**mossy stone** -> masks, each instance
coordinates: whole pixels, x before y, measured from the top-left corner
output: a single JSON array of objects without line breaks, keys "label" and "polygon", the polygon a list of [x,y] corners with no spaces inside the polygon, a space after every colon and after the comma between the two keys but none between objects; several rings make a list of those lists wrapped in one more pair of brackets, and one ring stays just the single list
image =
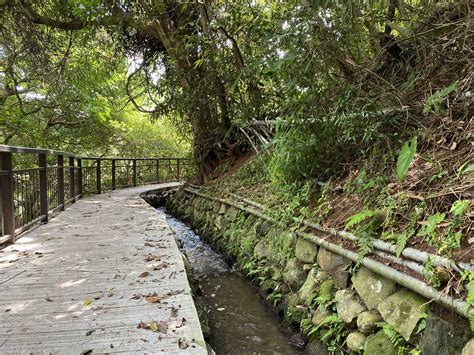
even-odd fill
[{"label": "mossy stone", "polygon": [[283,272],[283,278],[290,288],[295,291],[301,288],[304,283],[306,279],[306,275],[303,271],[302,264],[295,258],[288,261]]},{"label": "mossy stone", "polygon": [[295,251],[295,255],[301,262],[309,264],[312,264],[316,262],[318,252],[318,248],[317,245],[309,241],[299,238],[296,243]]},{"label": "mossy stone", "polygon": [[387,298],[379,304],[378,309],[384,320],[391,325],[405,338],[408,342],[420,319],[425,316],[428,310],[427,301],[425,298],[406,289],[402,289]]},{"label": "mossy stone", "polygon": [[372,335],[367,338],[364,347],[364,355],[399,355],[397,350],[390,340],[386,335],[383,330],[382,330]]}]

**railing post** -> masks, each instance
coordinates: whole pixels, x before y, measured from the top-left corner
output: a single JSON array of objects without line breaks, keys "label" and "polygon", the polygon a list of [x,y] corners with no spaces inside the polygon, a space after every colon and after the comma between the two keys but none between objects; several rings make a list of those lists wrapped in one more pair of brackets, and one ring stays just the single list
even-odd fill
[{"label": "railing post", "polygon": [[160,159],[157,159],[156,162],[156,182],[159,183],[160,183]]},{"label": "railing post", "polygon": [[81,158],[77,158],[77,164],[78,182],[78,194],[82,199],[83,195],[83,183],[82,164],[82,160]]},{"label": "railing post", "polygon": [[96,188],[97,194],[100,194],[101,192],[101,159],[97,159],[96,164]]},{"label": "railing post", "polygon": [[180,160],[178,157],[177,162],[177,182],[181,181],[180,180]]},{"label": "railing post", "polygon": [[64,181],[64,156],[62,155],[58,155],[57,158],[57,168],[58,190],[58,202],[61,207],[61,211],[65,209],[65,195],[64,186],[65,188]]},{"label": "railing post", "polygon": [[46,154],[40,153],[38,156],[39,175],[40,203],[40,212],[44,223],[48,223],[48,210],[49,210],[48,206],[47,185],[47,161]]},{"label": "railing post", "polygon": [[73,156],[69,157],[69,168],[70,174],[69,172],[70,191],[70,195],[73,202],[75,202],[75,195],[76,197],[75,190],[75,160]]},{"label": "railing post", "polygon": [[136,159],[134,159],[132,160],[133,168],[133,172],[132,183],[133,187],[136,187],[137,185],[137,163]]},{"label": "railing post", "polygon": [[10,235],[11,237],[10,241],[13,243],[15,242],[15,227],[14,204],[13,170],[12,167],[12,153],[8,152],[0,153],[0,155],[2,166],[1,165],[2,173],[0,181],[1,192],[2,208],[3,230],[3,235]]},{"label": "railing post", "polygon": [[116,161],[114,158],[111,163],[112,164],[111,171],[112,176],[111,177],[112,190],[115,190],[116,188]]}]

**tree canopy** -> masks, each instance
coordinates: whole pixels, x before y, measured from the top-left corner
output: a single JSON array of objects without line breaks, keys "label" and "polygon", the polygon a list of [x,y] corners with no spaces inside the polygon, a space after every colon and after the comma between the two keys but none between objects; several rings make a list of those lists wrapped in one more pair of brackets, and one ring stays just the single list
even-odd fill
[{"label": "tree canopy", "polygon": [[[460,97],[471,88],[472,46],[471,5],[469,1],[391,0],[326,1],[322,0],[283,1],[157,0],[116,1],[82,0],[55,1],[1,0],[2,15],[0,56],[2,88],[0,94],[4,141],[9,142],[27,132],[42,130],[50,133],[27,134],[38,140],[63,141],[72,146],[79,130],[86,140],[115,139],[116,128],[125,122],[131,107],[154,121],[171,122],[181,136],[192,137],[195,157],[202,179],[207,180],[222,162],[270,144],[274,153],[275,176],[286,180],[331,172],[373,149],[392,149],[402,143],[411,130],[437,124],[439,106],[425,107],[425,102],[437,92],[455,84],[456,90],[438,97],[438,104],[455,91],[458,95],[449,110],[449,116],[458,120],[469,120],[469,107]],[[453,126],[452,135],[460,131]]]}]

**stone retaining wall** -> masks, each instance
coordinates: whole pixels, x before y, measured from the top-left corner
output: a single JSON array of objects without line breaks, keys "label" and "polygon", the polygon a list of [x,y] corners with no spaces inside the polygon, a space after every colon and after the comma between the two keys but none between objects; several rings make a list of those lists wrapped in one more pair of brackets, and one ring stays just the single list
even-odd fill
[{"label": "stone retaining wall", "polygon": [[[341,334],[346,335],[346,350],[372,355],[397,354],[397,349],[380,326],[382,321],[392,327],[410,344],[424,354],[474,354],[471,350],[474,344],[466,321],[453,314],[442,319],[435,315],[434,308],[428,300],[363,267],[351,272],[355,268],[351,261],[324,249],[309,241],[298,238],[296,234],[240,209],[221,202],[186,192],[181,189],[167,200],[167,206],[173,214],[189,221],[194,229],[209,243],[230,259],[235,260],[245,274],[250,275],[258,283],[261,290],[287,320],[297,326],[303,324],[310,329],[317,329],[318,338],[331,338],[331,328],[327,323],[333,315],[338,314],[343,323]],[[306,354],[322,354],[320,340],[314,340],[307,345]]]}]

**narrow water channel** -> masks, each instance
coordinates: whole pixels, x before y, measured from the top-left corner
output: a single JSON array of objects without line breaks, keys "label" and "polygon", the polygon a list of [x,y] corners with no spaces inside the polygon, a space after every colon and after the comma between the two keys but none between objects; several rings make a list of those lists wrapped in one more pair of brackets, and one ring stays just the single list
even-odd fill
[{"label": "narrow water channel", "polygon": [[183,249],[200,281],[203,293],[204,307],[208,315],[212,335],[211,344],[217,355],[232,354],[300,354],[290,343],[290,334],[286,333],[278,318],[268,310],[261,301],[257,292],[254,287],[238,273],[231,270],[220,255],[215,252],[194,233],[190,227],[165,212],[168,224],[175,232],[182,245]]}]

